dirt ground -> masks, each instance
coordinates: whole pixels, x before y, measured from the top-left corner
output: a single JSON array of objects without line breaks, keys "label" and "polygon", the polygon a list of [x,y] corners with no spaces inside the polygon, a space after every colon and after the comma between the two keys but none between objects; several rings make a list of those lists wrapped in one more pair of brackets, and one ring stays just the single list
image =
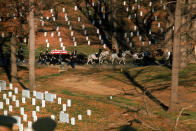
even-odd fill
[{"label": "dirt ground", "polygon": [[[69,67],[61,68],[58,66],[41,67],[36,68],[36,90],[45,91],[45,90],[54,92],[60,96],[64,96],[63,91],[68,91],[77,94],[84,94],[87,96],[101,96],[101,99],[109,98],[110,96],[118,98],[117,97],[132,101],[138,105],[142,105],[142,108],[146,107],[148,109],[148,113],[151,115],[150,119],[159,124],[155,125],[146,120],[146,115],[138,115],[137,113],[133,113],[127,112],[127,109],[137,109],[136,106],[126,106],[127,103],[119,102],[117,104],[122,107],[115,106],[116,102],[112,102],[107,105],[99,101],[97,104],[101,108],[106,107],[112,109],[108,111],[105,109],[103,110],[109,114],[105,114],[105,116],[109,115],[108,116],[106,121],[104,117],[98,121],[104,121],[108,123],[102,126],[95,124],[96,128],[91,126],[91,130],[103,130],[100,128],[104,128],[106,130],[115,130],[120,127],[126,125],[130,124],[130,120],[133,120],[132,127],[144,130],[149,130],[160,129],[159,126],[163,126],[165,130],[170,130],[175,123],[170,120],[163,117],[154,115],[152,112],[156,112],[160,113],[165,111],[159,111],[161,110],[160,106],[156,104],[146,96],[141,95],[141,91],[135,88],[126,78],[122,81],[113,79],[107,80],[104,76],[111,72],[113,70],[107,70],[90,66],[76,66],[76,69],[72,69]],[[194,103],[196,99],[196,92],[189,93],[182,85],[179,89],[179,99],[182,107],[188,106]],[[170,88],[165,90],[157,91],[152,93],[155,97],[162,101],[165,105],[169,105]],[[28,70],[22,70],[17,73],[19,77],[23,83],[23,86],[28,87],[28,82],[24,81],[28,79]],[[187,127],[187,121],[183,121],[178,125],[180,130],[188,130],[192,131],[192,128]],[[140,124],[136,120],[138,119],[142,120],[147,123],[143,123],[144,128],[140,128]],[[0,79],[8,80],[4,72],[0,77]],[[90,98],[88,104],[95,104],[97,100],[90,101]],[[84,129],[87,125],[80,124],[80,127]],[[142,109],[141,114],[146,114],[145,109]],[[21,84],[16,83],[16,85],[22,89]],[[190,110],[194,112],[196,111],[195,107],[190,109]],[[121,68],[115,68],[115,70],[121,71]],[[195,122],[194,118],[191,122]],[[128,93],[130,95],[124,95]],[[167,121],[168,123],[162,122]],[[121,108],[124,106],[125,108]]]}]

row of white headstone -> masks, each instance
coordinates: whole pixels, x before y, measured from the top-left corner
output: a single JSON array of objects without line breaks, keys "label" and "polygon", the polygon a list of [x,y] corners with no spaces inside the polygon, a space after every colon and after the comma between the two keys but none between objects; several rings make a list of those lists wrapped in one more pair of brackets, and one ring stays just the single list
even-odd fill
[{"label": "row of white headstone", "polygon": [[[27,104],[26,102],[26,98],[32,100],[32,105],[37,107],[36,108],[36,111],[32,111],[32,116],[34,123],[37,119],[37,117],[36,112],[40,112],[40,107],[37,105],[36,104],[36,100],[41,100],[42,104],[41,105],[42,109],[46,107],[46,101],[49,102],[54,102],[54,99],[56,99],[56,94],[48,93],[46,90],[45,93],[44,93],[37,91],[33,91],[32,93],[33,97],[31,98],[29,90],[22,90],[22,100],[21,100],[23,104]],[[19,100],[16,99],[16,94],[18,94],[18,88],[15,87],[14,89],[14,93],[13,95],[12,91],[8,91],[8,95],[4,93],[2,98],[6,100],[6,105],[8,105],[8,110],[4,110],[3,114],[8,116],[8,112],[12,112],[13,110],[13,106],[14,105],[10,105],[9,98],[12,97],[12,104],[13,104],[14,101],[15,103],[16,108],[20,108],[20,114],[22,117],[24,122],[27,122],[28,118],[27,114],[25,114],[24,107],[20,107]],[[59,122],[65,123],[63,122],[69,123],[69,114],[64,112],[68,111],[67,110],[67,107],[71,107],[71,99],[67,99],[67,104],[62,104],[62,98],[60,97],[58,97],[58,104],[62,105],[62,110],[59,115]],[[21,117],[17,116],[13,116],[17,119],[17,125],[19,126],[19,130],[23,131],[23,125],[21,121]],[[2,89],[5,90],[6,90],[6,83],[1,84],[3,82],[0,82],[0,91],[0,93]],[[75,119],[73,116],[70,120],[72,125],[75,125]],[[0,109],[4,109],[4,102],[0,102]],[[32,122],[30,121],[28,121],[28,128],[31,128],[32,124]],[[10,82],[9,86],[9,90],[13,90],[13,86]],[[87,110],[87,115],[90,116],[91,116],[91,110]],[[80,113],[78,116],[78,120],[82,120],[82,116]],[[51,115],[51,119],[55,120],[55,115]],[[34,97],[36,98],[33,98]]]}]

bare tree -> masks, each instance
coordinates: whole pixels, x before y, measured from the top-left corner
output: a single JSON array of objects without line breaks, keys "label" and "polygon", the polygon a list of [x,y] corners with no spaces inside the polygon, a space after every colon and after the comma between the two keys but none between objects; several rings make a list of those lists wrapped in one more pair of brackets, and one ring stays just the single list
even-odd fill
[{"label": "bare tree", "polygon": [[34,5],[33,7],[34,0],[30,0],[29,3],[30,10],[29,17],[29,89],[31,90],[35,89],[35,31],[34,16]]},{"label": "bare tree", "polygon": [[16,61],[17,63],[16,52],[16,47],[17,43],[15,34],[13,32],[10,43],[11,45],[11,81],[12,83],[17,82],[17,66]]},{"label": "bare tree", "polygon": [[181,35],[180,31],[181,29],[181,0],[177,0],[175,12],[175,21],[174,38],[173,51],[173,55],[172,72],[172,80],[171,91],[170,106],[169,110],[173,112],[177,110],[178,110],[178,95],[179,73],[180,56],[180,51]]}]

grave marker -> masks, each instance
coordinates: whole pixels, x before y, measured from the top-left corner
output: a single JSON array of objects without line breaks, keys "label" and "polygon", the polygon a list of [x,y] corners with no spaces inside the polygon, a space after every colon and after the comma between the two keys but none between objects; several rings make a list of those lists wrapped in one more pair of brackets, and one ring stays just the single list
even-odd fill
[{"label": "grave marker", "polygon": [[49,102],[53,102],[54,100],[53,101],[54,97],[54,94],[48,93],[46,93],[45,96],[45,100]]},{"label": "grave marker", "polygon": [[7,98],[7,94],[3,94],[3,99],[6,99]]},{"label": "grave marker", "polygon": [[34,98],[36,95],[36,91],[34,89],[33,94]]},{"label": "grave marker", "polygon": [[11,82],[9,85],[10,90],[14,89],[13,88],[13,84]]},{"label": "grave marker", "polygon": [[11,104],[9,102],[9,100],[10,99],[6,98],[6,105],[7,105]]},{"label": "grave marker", "polygon": [[36,99],[34,98],[32,98],[32,105],[36,105]]},{"label": "grave marker", "polygon": [[69,123],[69,114],[65,113],[62,111],[61,111],[59,116],[59,120],[60,122],[64,122]]},{"label": "grave marker", "polygon": [[26,123],[27,119],[27,114],[23,114],[23,121],[25,121]]},{"label": "grave marker", "polygon": [[0,86],[1,90],[6,90],[6,81],[0,80]]},{"label": "grave marker", "polygon": [[19,107],[19,100],[16,100],[15,103],[16,107]]},{"label": "grave marker", "polygon": [[36,92],[36,99],[43,100],[44,98],[44,94],[41,92]]},{"label": "grave marker", "polygon": [[22,97],[22,103],[25,104],[26,102],[26,101],[25,97]]},{"label": "grave marker", "polygon": [[18,94],[18,88],[16,86],[14,89],[14,93],[17,94]]},{"label": "grave marker", "polygon": [[32,111],[32,117],[36,116],[36,111]]},{"label": "grave marker", "polygon": [[45,108],[45,100],[42,100],[42,108]]},{"label": "grave marker", "polygon": [[30,121],[28,121],[28,128],[32,128],[32,122]]},{"label": "grave marker", "polygon": [[82,115],[78,115],[78,120],[82,120]]},{"label": "grave marker", "polygon": [[12,92],[10,90],[8,93],[8,97],[12,97]]},{"label": "grave marker", "polygon": [[55,115],[51,115],[51,119],[55,120]]},{"label": "grave marker", "polygon": [[47,36],[47,32],[44,32],[44,36],[46,37]]},{"label": "grave marker", "polygon": [[58,104],[61,104],[61,97],[58,97]]},{"label": "grave marker", "polygon": [[71,125],[75,125],[75,118],[73,116],[71,119]]},{"label": "grave marker", "polygon": [[14,94],[12,97],[12,101],[16,101],[16,96]]},{"label": "grave marker", "polygon": [[36,111],[39,112],[40,112],[40,107],[38,106],[36,106]]},{"label": "grave marker", "polygon": [[5,109],[3,114],[6,116],[8,115],[8,111],[6,110]]},{"label": "grave marker", "polygon": [[47,43],[47,48],[49,48],[50,44],[51,43]]},{"label": "grave marker", "polygon": [[90,45],[90,39],[88,42],[88,45]]},{"label": "grave marker", "polygon": [[63,111],[66,111],[66,104],[63,104]]},{"label": "grave marker", "polygon": [[22,90],[22,96],[28,98],[30,98],[30,91],[28,90]]},{"label": "grave marker", "polygon": [[5,103],[1,102],[0,103],[0,109],[3,109],[4,108],[3,105]]},{"label": "grave marker", "polygon": [[87,111],[87,115],[90,116],[91,116],[92,112],[91,114],[91,110],[88,109]]},{"label": "grave marker", "polygon": [[12,112],[13,110],[12,105],[9,105],[9,111]]},{"label": "grave marker", "polygon": [[23,124],[19,124],[19,131],[23,131]]}]

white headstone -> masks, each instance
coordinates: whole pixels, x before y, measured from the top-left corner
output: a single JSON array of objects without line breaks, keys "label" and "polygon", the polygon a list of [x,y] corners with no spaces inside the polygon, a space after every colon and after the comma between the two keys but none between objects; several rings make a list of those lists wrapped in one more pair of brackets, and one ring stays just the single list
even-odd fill
[{"label": "white headstone", "polygon": [[6,37],[5,36],[4,32],[2,32],[2,38]]},{"label": "white headstone", "polygon": [[86,36],[86,40],[88,41],[88,36]]},{"label": "white headstone", "polygon": [[28,98],[30,98],[30,91],[28,90],[22,90],[22,96]]},{"label": "white headstone", "polygon": [[46,39],[46,43],[48,43],[48,39]]},{"label": "white headstone", "polygon": [[140,16],[143,16],[143,12],[141,10],[140,12]]},{"label": "white headstone", "polygon": [[76,11],[77,10],[77,6],[75,6],[74,10]]},{"label": "white headstone", "polygon": [[62,8],[62,12],[64,13],[65,12],[65,8]]},{"label": "white headstone", "polygon": [[71,125],[75,125],[75,118],[73,116],[71,119]]},{"label": "white headstone", "polygon": [[89,39],[88,44],[89,46],[91,43]]},{"label": "white headstone", "polygon": [[82,115],[78,115],[78,120],[82,120]]},{"label": "white headstone", "polygon": [[36,111],[32,111],[32,117],[36,116]]},{"label": "white headstone", "polygon": [[8,115],[8,111],[6,110],[5,109],[3,114],[6,116]]},{"label": "white headstone", "polygon": [[59,38],[59,42],[62,42],[62,38]]},{"label": "white headstone", "polygon": [[53,9],[50,9],[50,13],[53,13]]},{"label": "white headstone", "polygon": [[49,20],[49,16],[47,16],[46,19]]},{"label": "white headstone", "polygon": [[71,30],[71,36],[75,35],[74,34],[73,30],[72,32]]},{"label": "white headstone", "polygon": [[34,98],[36,95],[36,91],[34,89],[33,94]]},{"label": "white headstone", "polygon": [[91,116],[91,110],[88,109],[87,111],[87,115],[90,116]]},{"label": "white headstone", "polygon": [[51,43],[47,43],[47,48],[49,48],[50,44]]},{"label": "white headstone", "polygon": [[58,32],[58,36],[60,36],[60,34],[62,33]]},{"label": "white headstone", "polygon": [[65,123],[63,122],[69,123],[69,114],[65,113],[62,111],[61,111],[59,115],[59,121]]},{"label": "white headstone", "polygon": [[14,89],[14,93],[17,94],[18,94],[18,88],[16,86]]},{"label": "white headstone", "polygon": [[10,103],[8,98],[6,98],[6,105],[9,105]]},{"label": "white headstone", "polygon": [[32,105],[36,105],[36,99],[34,98],[32,98]]},{"label": "white headstone", "polygon": [[19,107],[19,100],[16,100],[15,103],[16,107]]},{"label": "white headstone", "polygon": [[42,20],[41,25],[44,26],[44,21],[43,22]]},{"label": "white headstone", "polygon": [[137,26],[134,26],[134,30],[137,30]]},{"label": "white headstone", "polygon": [[36,106],[36,111],[39,112],[40,112],[40,107],[38,106]]},{"label": "white headstone", "polygon": [[3,94],[3,99],[6,99],[7,98],[7,94]]},{"label": "white headstone", "polygon": [[61,97],[58,97],[58,104],[61,104]]},{"label": "white headstone", "polygon": [[1,102],[0,103],[0,109],[4,109],[3,104],[5,103]]},{"label": "white headstone", "polygon": [[57,32],[59,30],[59,26],[57,26],[56,28]]},{"label": "white headstone", "polygon": [[54,35],[54,32],[51,32],[51,37],[55,36]]},{"label": "white headstone", "polygon": [[37,121],[37,116],[33,116],[33,120],[34,122]]},{"label": "white headstone", "polygon": [[42,108],[45,108],[45,100],[42,100]]},{"label": "white headstone", "polygon": [[6,90],[6,81],[0,80],[0,86],[1,90]]},{"label": "white headstone", "polygon": [[54,95],[50,93],[46,93],[45,96],[45,100],[49,102],[53,102],[54,101],[53,98],[54,100]]},{"label": "white headstone", "polygon": [[23,121],[25,121],[26,123],[27,119],[27,114],[23,114]]},{"label": "white headstone", "polygon": [[110,96],[110,99],[112,99],[112,96]]},{"label": "white headstone", "polygon": [[22,97],[22,103],[25,104],[26,102],[26,101],[25,97]]},{"label": "white headstone", "polygon": [[12,97],[12,92],[10,90],[8,93],[8,97]]},{"label": "white headstone", "polygon": [[23,124],[19,124],[19,131],[23,131]]},{"label": "white headstone", "polygon": [[66,104],[61,105],[63,106],[63,111],[66,111]]},{"label": "white headstone", "polygon": [[44,93],[40,92],[36,92],[36,99],[43,100],[44,98]]},{"label": "white headstone", "polygon": [[28,128],[32,128],[32,122],[30,121],[28,121]]},{"label": "white headstone", "polygon": [[9,85],[10,90],[14,89],[13,88],[13,84],[11,82]]},{"label": "white headstone", "polygon": [[123,1],[123,5],[126,5],[126,1]]},{"label": "white headstone", "polygon": [[13,110],[12,105],[9,105],[9,111],[12,112]]},{"label": "white headstone", "polygon": [[47,36],[47,32],[44,32],[44,36],[46,37]]},{"label": "white headstone", "polygon": [[51,119],[55,120],[55,115],[51,115]]},{"label": "white headstone", "polygon": [[16,96],[14,94],[12,97],[12,101],[16,101]]},{"label": "white headstone", "polygon": [[75,46],[77,46],[77,42],[75,40],[74,45]]},{"label": "white headstone", "polygon": [[20,114],[23,115],[24,115],[24,107],[20,107]]},{"label": "white headstone", "polygon": [[81,18],[79,16],[78,18],[78,22],[80,22]]}]

